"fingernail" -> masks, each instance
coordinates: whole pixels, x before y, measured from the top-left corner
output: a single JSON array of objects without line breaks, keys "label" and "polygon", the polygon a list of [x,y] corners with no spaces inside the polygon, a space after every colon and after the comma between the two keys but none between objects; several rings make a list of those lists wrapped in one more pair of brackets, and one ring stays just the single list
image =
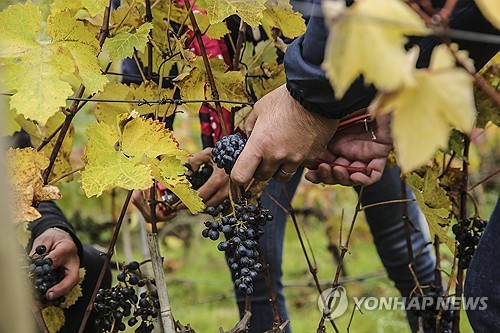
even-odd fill
[{"label": "fingernail", "polygon": [[54,293],[51,291],[50,290],[47,294],[47,299],[49,300],[53,300],[54,298]]}]

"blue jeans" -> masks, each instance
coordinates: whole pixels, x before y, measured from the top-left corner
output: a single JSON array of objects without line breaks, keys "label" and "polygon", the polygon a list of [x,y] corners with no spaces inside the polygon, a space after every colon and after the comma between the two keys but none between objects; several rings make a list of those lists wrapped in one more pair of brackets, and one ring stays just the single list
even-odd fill
[{"label": "blue jeans", "polygon": [[[408,268],[409,259],[406,244],[404,225],[402,218],[402,204],[389,204],[370,208],[365,211],[366,217],[372,233],[377,250],[390,279],[394,281],[395,285],[404,297],[409,295],[414,286],[413,278]],[[262,197],[263,206],[269,208],[275,219],[264,227],[266,232],[259,242],[264,256],[270,267],[270,274],[278,301],[279,310],[282,320],[289,319],[283,292],[282,271],[283,245],[287,214],[271,200],[265,193]],[[431,247],[427,246],[428,236],[422,232],[426,228],[419,228],[426,223],[416,203],[412,202],[408,204],[408,215],[415,228],[411,228],[411,235],[414,253],[419,255],[415,258],[416,273],[421,284],[430,284],[434,279],[435,260],[431,252]],[[261,273],[254,281],[254,293],[252,297],[252,318],[249,333],[261,333],[271,328],[273,323],[273,313],[267,288],[263,277]],[[399,169],[387,167],[380,182],[365,188],[362,200],[363,205],[401,198],[401,184],[399,176]],[[265,190],[286,208],[289,202],[282,190],[281,184],[273,179]],[[293,197],[301,176],[301,169],[286,185],[289,195]],[[241,316],[244,312],[245,297],[241,292],[235,290],[236,297]],[[409,314],[409,320],[414,331],[417,324],[415,318]],[[291,329],[289,324],[285,332],[290,333]],[[412,195],[411,190],[407,187],[408,196]]]},{"label": "blue jeans", "polygon": [[500,200],[497,200],[496,206],[477,248],[467,272],[464,289],[464,295],[466,298],[473,297],[488,297],[486,309],[480,310],[467,309],[467,315],[471,325],[475,332],[498,332],[500,325],[500,287],[499,283],[500,275],[500,267],[498,263],[498,258],[500,258],[500,247],[498,243],[500,239]]}]

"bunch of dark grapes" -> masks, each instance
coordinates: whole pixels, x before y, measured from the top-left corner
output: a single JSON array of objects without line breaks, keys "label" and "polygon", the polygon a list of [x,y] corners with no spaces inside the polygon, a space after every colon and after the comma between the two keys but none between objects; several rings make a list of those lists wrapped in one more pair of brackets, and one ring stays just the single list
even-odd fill
[{"label": "bunch of dark grapes", "polygon": [[[31,256],[31,262],[29,265],[29,275],[34,287],[35,295],[35,299],[39,301],[43,304],[47,304],[49,302],[46,297],[46,292],[53,286],[60,282],[64,277],[63,271],[59,269],[53,269],[53,262],[51,258],[47,257],[47,249],[45,245],[38,245],[33,256]],[[66,297],[62,296],[52,301],[52,306],[60,306],[65,300]]]},{"label": "bunch of dark grapes", "polygon": [[155,284],[154,279],[142,278],[139,269],[140,265],[137,261],[133,261],[123,266],[123,268],[117,276],[118,284],[109,289],[100,289],[97,294],[93,305],[93,309],[97,316],[95,326],[99,332],[126,331],[126,322],[129,327],[134,327],[139,323],[134,333],[151,333],[154,329],[154,320],[158,317],[160,305],[157,290],[147,291],[138,294],[137,289],[140,287],[145,287],[148,283],[150,286]]},{"label": "bunch of dark grapes", "polygon": [[203,164],[200,170],[192,170],[191,166],[188,164],[184,165],[190,170],[193,172],[191,173],[186,176],[187,180],[191,183],[191,187],[196,190],[198,189],[209,179],[213,172],[213,168],[211,165],[207,164]]},{"label": "bunch of dark grapes", "polygon": [[269,221],[273,220],[273,217],[268,210],[261,207],[260,203],[256,205],[249,202],[253,194],[247,190],[242,198],[238,198],[235,202],[234,209],[230,210],[231,205],[230,200],[227,199],[216,208],[212,207],[207,207],[207,213],[213,217],[213,220],[205,222],[205,228],[201,234],[206,238],[214,240],[218,240],[221,232],[226,239],[218,244],[218,250],[226,253],[226,258],[229,266],[236,277],[235,284],[238,289],[247,295],[251,295],[253,291],[253,280],[262,269],[262,265],[259,261],[258,242],[259,238],[264,234],[262,227]]},{"label": "bunch of dark grapes", "polygon": [[244,147],[246,143],[246,139],[239,133],[223,136],[215,145],[212,151],[212,160],[219,168],[223,168],[227,174],[230,174],[233,167],[236,161]]},{"label": "bunch of dark grapes", "polygon": [[478,244],[485,228],[487,224],[487,222],[476,217],[471,218],[467,218],[462,220],[457,224],[453,225],[452,230],[455,235],[458,242],[458,248],[457,257],[459,261],[462,268],[466,270],[469,266]]},{"label": "bunch of dark grapes", "polygon": [[422,318],[423,328],[423,332],[428,333],[452,333],[453,313],[451,306],[452,299],[448,297],[444,297],[442,288],[437,286],[431,285],[428,292],[423,295],[419,294],[413,297],[417,298],[416,302],[417,304],[416,309],[412,308],[417,316]]}]

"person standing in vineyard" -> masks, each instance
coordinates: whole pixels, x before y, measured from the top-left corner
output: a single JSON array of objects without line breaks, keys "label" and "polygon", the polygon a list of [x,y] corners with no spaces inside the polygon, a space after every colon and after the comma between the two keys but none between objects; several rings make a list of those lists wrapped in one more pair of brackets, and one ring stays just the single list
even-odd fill
[{"label": "person standing in vineyard", "polygon": [[[46,291],[45,297],[49,302],[59,300],[79,284],[79,268],[83,267],[85,271],[85,276],[81,284],[82,294],[74,304],[64,309],[64,325],[59,333],[72,333],[77,332],[84,315],[100,273],[104,260],[103,253],[88,244],[83,244],[77,236],[75,230],[68,221],[59,207],[53,201],[39,202],[37,209],[40,213],[41,217],[30,223],[31,238],[28,246],[30,255],[33,255],[39,246],[46,247],[47,257],[53,261],[53,268],[63,272],[62,280]],[[26,132],[22,131],[14,134],[12,141],[13,148],[22,148],[31,147],[31,140]],[[101,287],[105,288],[111,286],[111,272],[108,266]],[[85,327],[84,333],[95,333],[93,325],[95,316],[92,312],[91,319]]]}]

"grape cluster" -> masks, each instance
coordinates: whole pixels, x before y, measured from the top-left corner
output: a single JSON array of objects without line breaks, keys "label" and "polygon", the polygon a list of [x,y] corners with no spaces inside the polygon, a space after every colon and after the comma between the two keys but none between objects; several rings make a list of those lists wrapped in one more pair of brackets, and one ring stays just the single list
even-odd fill
[{"label": "grape cluster", "polygon": [[213,217],[213,220],[205,222],[205,228],[201,234],[206,238],[214,240],[218,240],[221,233],[225,235],[225,240],[220,242],[217,247],[221,251],[226,253],[226,258],[229,266],[236,277],[235,284],[238,289],[247,295],[251,295],[253,291],[253,280],[264,267],[259,262],[258,240],[264,233],[262,226],[274,219],[268,210],[261,207],[259,202],[256,206],[249,201],[253,194],[248,190],[241,199],[240,197],[235,201],[234,210],[229,213],[224,214],[231,206],[231,202],[227,199],[216,208],[212,207],[207,207],[207,213]]},{"label": "grape cluster", "polygon": [[[434,285],[431,285],[428,292],[423,295],[419,294],[413,297],[417,298],[416,303],[418,304],[415,310],[417,317],[422,317],[423,328],[423,332],[428,333],[452,333],[453,313],[451,306],[452,299],[448,297],[444,297],[442,288]],[[439,314],[440,314],[439,324],[437,323]]]},{"label": "grape cluster", "polygon": [[118,284],[109,289],[99,289],[94,302],[93,309],[97,316],[95,322],[95,326],[99,332],[126,331],[126,322],[129,327],[134,327],[139,323],[134,333],[151,333],[154,329],[154,320],[158,317],[160,305],[157,290],[145,291],[139,294],[136,289],[147,286],[145,284],[155,285],[154,279],[142,278],[139,270],[140,264],[136,261],[132,261],[123,267],[117,276]]},{"label": "grape cluster", "polygon": [[223,168],[227,174],[230,174],[233,167],[236,161],[244,147],[246,143],[246,139],[239,133],[223,136],[215,145],[212,151],[212,159],[214,163],[216,163],[219,168]]},{"label": "grape cluster", "polygon": [[487,222],[476,217],[471,218],[467,218],[462,220],[457,224],[453,225],[452,230],[455,235],[458,242],[458,248],[457,257],[459,261],[462,268],[466,270],[469,266],[478,244],[485,228],[487,224]]},{"label": "grape cluster", "polygon": [[[38,245],[35,249],[35,253],[31,258],[31,262],[29,265],[29,275],[33,284],[35,293],[35,299],[39,301],[43,304],[47,304],[49,302],[46,297],[46,292],[53,286],[60,282],[64,277],[64,272],[59,269],[53,269],[53,262],[51,258],[47,257],[47,249],[45,245]],[[51,301],[53,306],[58,306],[65,302],[65,297],[63,296]]]},{"label": "grape cluster", "polygon": [[207,164],[203,164],[200,170],[192,170],[191,166],[188,164],[184,165],[190,170],[192,171],[192,173],[186,176],[187,180],[191,183],[191,187],[196,190],[198,189],[209,179],[213,172],[213,168],[211,165]]}]

